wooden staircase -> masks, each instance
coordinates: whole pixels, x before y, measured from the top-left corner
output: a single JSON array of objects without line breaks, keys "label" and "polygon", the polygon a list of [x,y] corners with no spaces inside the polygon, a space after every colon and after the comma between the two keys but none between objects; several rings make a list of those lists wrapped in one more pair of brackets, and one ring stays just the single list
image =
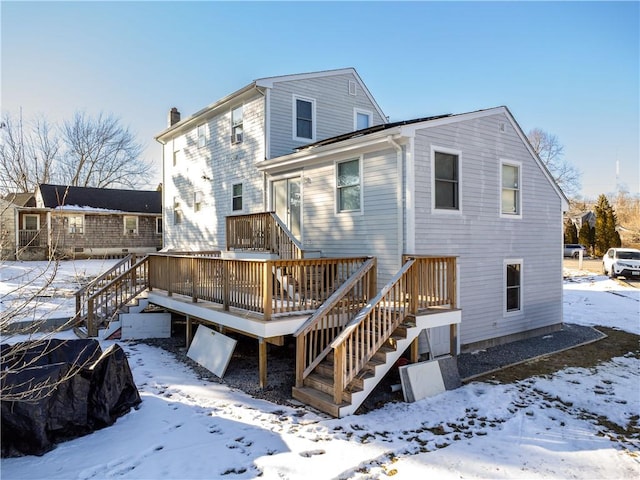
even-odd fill
[{"label": "wooden staircase", "polygon": [[[448,310],[455,309],[455,259],[439,257],[408,258],[398,273],[376,295],[373,289],[375,274],[375,261],[367,263],[336,291],[294,335],[297,340],[296,383],[292,390],[292,397],[335,417],[340,417],[354,413],[376,386],[417,338],[422,330],[430,327],[426,315],[417,315],[419,310],[424,311],[434,306]],[[344,309],[344,305],[362,304],[360,311]],[[411,358],[417,357],[417,349],[412,351]]]}]

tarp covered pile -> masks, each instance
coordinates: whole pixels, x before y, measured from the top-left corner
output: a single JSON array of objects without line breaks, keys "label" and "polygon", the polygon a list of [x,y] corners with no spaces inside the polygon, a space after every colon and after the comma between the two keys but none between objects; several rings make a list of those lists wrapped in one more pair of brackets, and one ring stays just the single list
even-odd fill
[{"label": "tarp covered pile", "polygon": [[1,453],[2,457],[29,455],[41,455],[52,449],[57,442],[74,438],[113,424],[119,416],[123,415],[141,402],[125,353],[118,345],[113,345],[103,353],[97,340],[61,340],[51,339],[0,346]]}]

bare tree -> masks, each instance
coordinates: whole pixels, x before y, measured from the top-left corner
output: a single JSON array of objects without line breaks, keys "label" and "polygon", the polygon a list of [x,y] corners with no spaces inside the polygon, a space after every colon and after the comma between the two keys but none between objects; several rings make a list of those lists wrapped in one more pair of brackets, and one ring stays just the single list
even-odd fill
[{"label": "bare tree", "polygon": [[90,117],[83,113],[76,113],[73,119],[64,123],[62,129],[63,141],[67,149],[61,163],[61,178],[64,184],[85,187],[134,187],[143,185],[151,166],[140,158],[144,147],[136,141],[134,135],[113,116],[100,114],[96,117]]},{"label": "bare tree", "polygon": [[556,136],[537,128],[529,131],[528,139],[533,148],[547,168],[560,188],[564,191],[567,196],[573,196],[579,193],[581,186],[581,172],[564,158],[564,148],[560,143]]},{"label": "bare tree", "polygon": [[33,192],[39,183],[48,183],[53,179],[54,167],[60,148],[59,143],[55,135],[55,129],[43,118],[39,118],[25,126],[21,113],[16,121],[8,114],[4,114],[0,123],[0,191],[5,193],[12,192]]}]

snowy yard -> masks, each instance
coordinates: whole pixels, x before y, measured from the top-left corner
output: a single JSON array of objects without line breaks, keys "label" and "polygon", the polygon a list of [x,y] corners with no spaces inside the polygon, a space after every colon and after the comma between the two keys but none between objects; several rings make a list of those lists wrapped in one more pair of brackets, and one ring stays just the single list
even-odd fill
[{"label": "snowy yard", "polygon": [[[220,384],[199,380],[190,368],[176,361],[170,353],[150,345],[120,342],[129,357],[130,366],[143,401],[139,408],[120,418],[115,425],[82,438],[62,443],[44,456],[3,459],[0,463],[2,479],[86,479],[119,478],[146,479],[251,478],[304,479],[439,478],[638,478],[640,474],[640,360],[635,352],[590,368],[569,368],[549,377],[536,377],[506,385],[475,382],[414,404],[394,403],[364,415],[332,419],[299,406],[285,407],[258,400]],[[565,323],[610,326],[640,335],[640,291],[598,275],[568,271],[570,277],[565,283]],[[59,270],[55,284],[56,292],[73,291],[78,275],[94,275],[107,265],[91,266],[70,262]],[[20,280],[16,280],[21,263],[0,265],[2,312],[8,310]],[[67,312],[69,295],[37,296],[41,311]]]}]

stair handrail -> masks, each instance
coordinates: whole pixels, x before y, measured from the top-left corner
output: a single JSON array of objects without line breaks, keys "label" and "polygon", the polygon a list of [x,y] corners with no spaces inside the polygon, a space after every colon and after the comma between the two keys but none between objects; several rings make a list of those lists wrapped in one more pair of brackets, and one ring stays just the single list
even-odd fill
[{"label": "stair handrail", "polygon": [[[367,257],[366,261],[337,289],[328,297],[312,315],[293,335],[296,339],[297,344],[296,371],[296,386],[301,387],[304,380],[313,370],[332,350],[330,342],[333,340],[330,336],[332,332],[339,334],[339,324],[330,329],[322,323],[328,321],[328,317],[335,309],[340,307],[343,301],[353,289],[360,286],[362,297],[359,302],[364,303],[373,296],[375,286],[377,262],[376,257]],[[320,329],[324,332],[322,340],[325,345],[318,347],[315,342],[307,337]],[[368,274],[369,278],[364,282],[370,288],[365,288],[360,283]],[[313,345],[318,351],[314,352]],[[358,310],[354,310],[354,316]]]},{"label": "stair handrail", "polygon": [[[394,276],[366,306],[351,320],[329,346],[334,350],[334,402],[340,405],[345,387],[349,384],[379,349],[391,336],[395,330],[413,310],[415,293],[410,294],[415,282],[411,283],[411,275],[416,259],[409,259]],[[376,329],[369,321],[374,312],[384,310],[380,308],[386,301],[387,303],[384,316],[387,321],[387,325],[381,325],[379,321]],[[357,334],[361,328],[367,328],[370,333],[376,332],[376,336],[368,335],[366,344],[358,343]],[[409,287],[401,290],[393,299],[387,298],[390,293],[394,293],[402,283]],[[346,356],[349,350],[350,356]]]},{"label": "stair handrail", "polygon": [[[113,318],[120,309],[138,295],[149,287],[149,272],[148,268],[149,262],[149,256],[145,256],[130,267],[128,270],[121,274],[106,285],[89,296],[87,300],[87,333],[89,337],[94,337],[98,335],[97,314],[99,308],[102,308],[102,318]],[[132,280],[128,284],[124,281],[128,279]]]},{"label": "stair handrail", "polygon": [[269,212],[271,217],[275,222],[275,224],[279,230],[283,233],[289,244],[287,250],[283,252],[280,243],[276,241],[279,237],[277,233],[272,237],[276,245],[273,245],[274,253],[276,253],[282,258],[302,259],[304,257],[304,253],[302,245],[295,237],[281,219],[277,216],[275,212]]},{"label": "stair handrail", "polygon": [[[131,266],[131,262],[134,257],[132,254],[129,254],[100,275],[87,284],[82,287],[75,292],[76,306],[75,314],[72,321],[85,316],[86,312],[85,308],[87,304],[87,298],[100,288],[106,284],[105,280],[109,279],[113,274],[115,272],[119,270],[128,270]],[[123,268],[123,265],[129,265]]]}]

